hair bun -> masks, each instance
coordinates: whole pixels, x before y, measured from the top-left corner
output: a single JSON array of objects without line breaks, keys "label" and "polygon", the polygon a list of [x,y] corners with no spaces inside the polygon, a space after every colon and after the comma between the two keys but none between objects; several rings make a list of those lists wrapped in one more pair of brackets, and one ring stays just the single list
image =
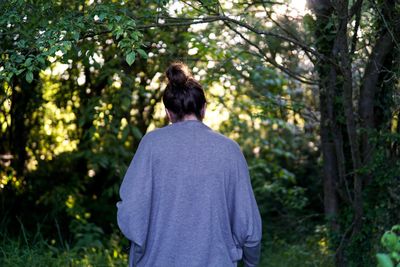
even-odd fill
[{"label": "hair bun", "polygon": [[166,75],[169,81],[173,88],[180,87],[184,87],[184,86],[188,80],[188,79],[192,77],[192,75],[190,71],[187,66],[183,63],[179,62],[173,62],[168,68],[166,72]]}]

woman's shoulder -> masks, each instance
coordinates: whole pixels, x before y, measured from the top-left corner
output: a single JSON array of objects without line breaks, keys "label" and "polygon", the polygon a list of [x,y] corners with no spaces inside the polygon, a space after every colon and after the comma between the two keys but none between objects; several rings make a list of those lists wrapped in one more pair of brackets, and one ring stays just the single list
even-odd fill
[{"label": "woman's shoulder", "polygon": [[213,145],[214,147],[220,151],[224,151],[232,156],[238,153],[241,153],[241,149],[239,144],[235,140],[220,132],[216,130],[209,129],[206,133],[207,137],[207,142],[209,145]]},{"label": "woman's shoulder", "polygon": [[[223,147],[232,153],[239,152],[241,151],[239,144],[233,139],[227,136],[216,130],[214,130],[204,124],[204,126],[200,128],[201,130],[201,134],[197,136],[201,136],[201,141],[206,143],[209,145],[213,145],[217,147]],[[175,139],[179,138],[179,134],[176,133],[177,128],[171,127],[171,124],[159,128],[155,128],[148,132],[143,136],[142,141],[143,142],[149,143],[154,145],[160,142],[165,144],[170,139],[175,141]]]},{"label": "woman's shoulder", "polygon": [[170,129],[169,125],[165,125],[167,126],[157,128],[157,127],[145,133],[141,139],[141,142],[149,144],[154,144],[160,142],[164,142],[166,137],[167,139],[170,134]]},{"label": "woman's shoulder", "polygon": [[212,130],[210,134],[213,135],[216,140],[220,142],[224,145],[227,145],[235,147],[239,146],[237,142],[229,137],[225,135],[218,131]]}]

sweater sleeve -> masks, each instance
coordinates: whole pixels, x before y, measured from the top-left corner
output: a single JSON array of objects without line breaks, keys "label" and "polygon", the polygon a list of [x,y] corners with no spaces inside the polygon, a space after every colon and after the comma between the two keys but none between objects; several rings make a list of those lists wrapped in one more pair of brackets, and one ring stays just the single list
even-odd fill
[{"label": "sweater sleeve", "polygon": [[147,140],[148,136],[145,135],[142,139],[122,181],[119,192],[121,201],[117,202],[117,220],[119,228],[127,239],[131,241],[131,251],[133,247],[136,253],[130,253],[131,257],[135,256],[135,261],[138,260],[137,257],[144,253],[150,217],[152,190],[152,176],[151,143]]},{"label": "sweater sleeve", "polygon": [[238,145],[236,144],[235,160],[232,169],[232,177],[229,193],[230,215],[233,238],[236,243],[243,251],[243,260],[246,267],[251,267],[255,266],[259,263],[260,257],[262,230],[262,225],[260,213],[255,199],[252,187],[247,163],[245,158]]}]

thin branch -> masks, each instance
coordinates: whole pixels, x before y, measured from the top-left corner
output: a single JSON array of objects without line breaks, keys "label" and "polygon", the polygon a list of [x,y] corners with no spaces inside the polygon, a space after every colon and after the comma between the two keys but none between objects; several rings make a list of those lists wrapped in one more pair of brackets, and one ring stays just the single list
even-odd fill
[{"label": "thin branch", "polygon": [[263,5],[266,4],[283,5],[284,5],[288,4],[284,2],[272,1],[254,1],[250,3],[246,2],[238,3],[240,6],[240,4],[245,5],[252,6],[250,5],[263,4]]},{"label": "thin branch", "polygon": [[[395,34],[390,26],[389,26],[386,18],[379,8],[377,7],[376,3],[373,2],[373,6],[381,18],[388,32],[389,32],[394,43],[397,48],[400,49],[400,45],[397,38],[396,39],[396,34]],[[392,23],[394,27],[394,28],[399,27],[399,22],[397,21],[396,23]]]},{"label": "thin branch", "polygon": [[258,55],[260,56],[269,63],[273,65],[275,67],[279,69],[291,77],[303,83],[312,85],[316,85],[318,83],[311,81],[307,80],[307,78],[301,76],[301,75],[294,73],[290,70],[287,68],[283,66],[278,64],[275,60],[272,59],[267,57],[262,49],[258,45],[251,41],[247,38],[235,28],[231,25],[228,23],[226,23],[227,27],[228,27],[233,31],[236,33],[244,40],[249,44],[254,47],[258,50]]},{"label": "thin branch", "polygon": [[[264,5],[264,9],[268,17],[276,26],[282,30],[289,36],[295,40],[299,41],[297,42],[302,42],[297,36],[287,29],[281,24],[276,20],[272,18],[272,17],[269,12],[268,13]],[[308,51],[306,51],[303,49],[305,53],[310,60],[314,64],[315,64],[315,60],[312,57]]]},{"label": "thin branch", "polygon": [[201,9],[197,7],[189,1],[181,0],[183,3],[189,6],[195,10],[201,12],[203,11]]},{"label": "thin branch", "polygon": [[354,227],[355,226],[355,222],[353,221],[352,223],[346,230],[342,237],[339,245],[335,252],[335,254],[338,254],[341,250],[342,252],[342,249],[345,243],[346,239],[346,237]]},{"label": "thin branch", "polygon": [[[179,17],[181,18],[174,18],[175,22],[157,23],[145,25],[138,26],[137,29],[145,29],[159,27],[182,26],[186,26],[188,25],[206,23],[218,21],[225,21],[230,22],[246,29],[256,34],[260,35],[271,36],[291,43],[297,46],[319,58],[327,60],[326,56],[323,55],[308,45],[300,41],[287,36],[259,29],[239,20],[227,16],[219,15],[211,16],[195,18]],[[168,17],[162,17],[165,21],[172,20],[172,18]]]},{"label": "thin branch", "polygon": [[[257,49],[258,53],[255,55],[260,57],[271,64],[277,68],[281,70],[295,79],[300,80],[298,81],[303,82],[303,80],[297,75],[291,72],[289,69],[285,68],[277,63],[277,62],[273,60],[268,58],[265,53],[260,47],[260,46],[251,41],[243,35],[240,31],[235,28],[227,21],[223,21],[224,24],[230,29],[237,34],[247,43]],[[224,8],[221,5],[219,1],[218,0],[219,7],[223,16],[225,16]],[[211,10],[206,7],[207,10],[212,13],[212,10]],[[262,1],[262,3],[265,8],[265,5]],[[252,54],[251,52],[248,53]],[[218,15],[220,14],[215,14]]]},{"label": "thin branch", "polygon": [[349,19],[350,19],[355,15],[360,12],[362,6],[363,0],[357,0],[350,9],[349,14]]},{"label": "thin branch", "polygon": [[359,28],[361,17],[361,9],[363,1],[364,0],[358,0],[352,7],[350,11],[350,19],[353,15],[351,14],[355,13],[355,22],[354,31],[351,43],[351,50],[350,54],[354,54],[356,48],[357,40],[357,33]]}]

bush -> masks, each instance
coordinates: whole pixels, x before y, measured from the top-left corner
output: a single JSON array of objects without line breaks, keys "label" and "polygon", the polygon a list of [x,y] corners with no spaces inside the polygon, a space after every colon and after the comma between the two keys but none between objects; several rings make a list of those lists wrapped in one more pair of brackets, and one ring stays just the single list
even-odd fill
[{"label": "bush", "polygon": [[23,230],[20,238],[11,239],[6,236],[1,236],[0,245],[0,266],[5,267],[27,266],[34,267],[42,267],[79,266],[93,266],[97,267],[108,266],[113,267],[120,266],[126,267],[127,263],[127,254],[122,248],[125,243],[116,235],[111,235],[109,243],[102,247],[90,246],[86,247],[78,246],[70,247],[70,245],[62,240],[58,241],[54,239],[49,240],[45,240],[39,232],[34,236],[27,236]]},{"label": "bush", "polygon": [[390,231],[386,231],[383,235],[381,239],[381,245],[385,248],[387,252],[385,253],[379,253],[376,255],[378,262],[378,267],[400,267],[400,225],[394,225]]}]

